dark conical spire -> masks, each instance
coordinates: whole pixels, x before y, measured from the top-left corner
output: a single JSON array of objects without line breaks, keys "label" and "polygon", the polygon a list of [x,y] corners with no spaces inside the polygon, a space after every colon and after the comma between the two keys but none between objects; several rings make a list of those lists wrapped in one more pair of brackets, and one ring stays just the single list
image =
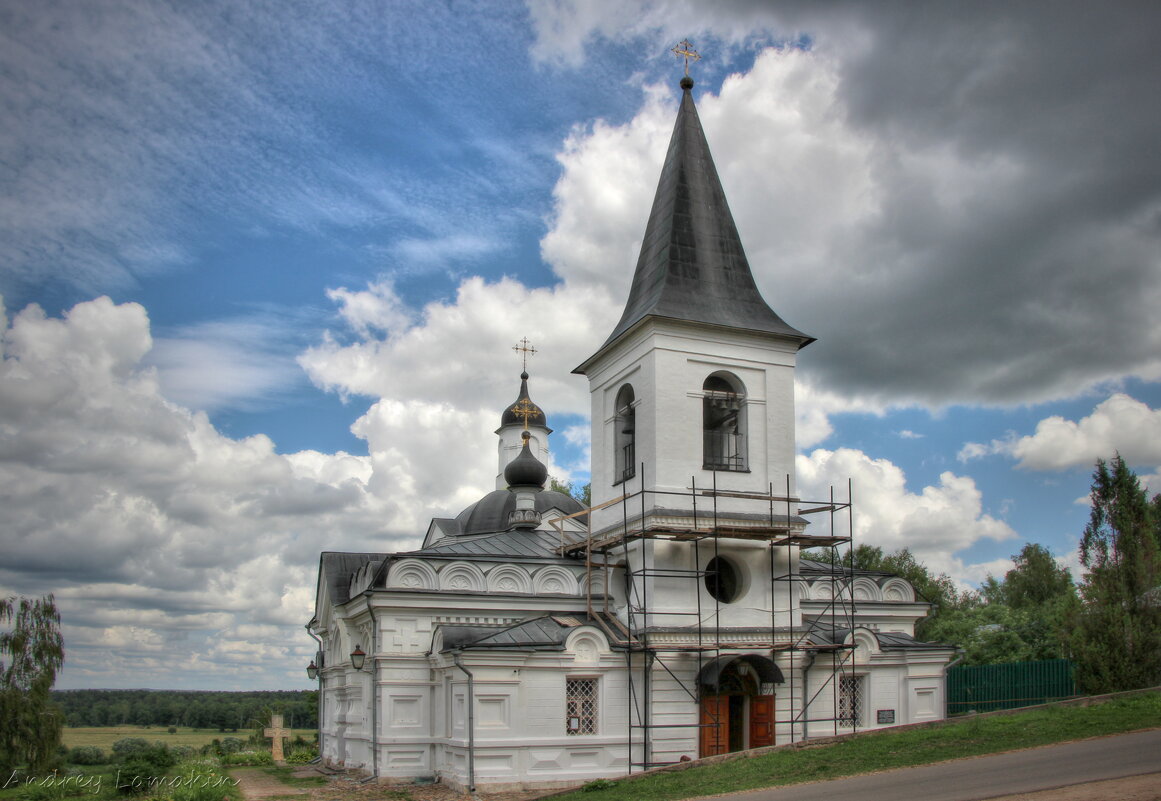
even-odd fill
[{"label": "dark conical spire", "polygon": [[601,349],[609,346],[645,317],[656,316],[779,335],[800,341],[799,348],[814,340],[787,324],[769,307],[756,286],[709,149],[691,94],[693,82],[687,75],[681,80],[682,100],[647,226],[627,303],[621,319]]}]

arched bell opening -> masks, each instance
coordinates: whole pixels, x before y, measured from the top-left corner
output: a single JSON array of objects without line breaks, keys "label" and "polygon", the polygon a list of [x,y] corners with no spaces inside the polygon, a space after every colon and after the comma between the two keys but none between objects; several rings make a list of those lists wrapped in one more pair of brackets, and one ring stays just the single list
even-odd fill
[{"label": "arched bell opening", "polygon": [[622,483],[635,475],[636,457],[635,439],[636,435],[635,404],[635,394],[631,384],[625,384],[620,389],[615,402],[614,437],[614,484]]},{"label": "arched bell opening", "polygon": [[709,470],[747,472],[747,431],[745,387],[737,376],[727,372],[717,372],[707,377],[703,383],[703,468]]}]

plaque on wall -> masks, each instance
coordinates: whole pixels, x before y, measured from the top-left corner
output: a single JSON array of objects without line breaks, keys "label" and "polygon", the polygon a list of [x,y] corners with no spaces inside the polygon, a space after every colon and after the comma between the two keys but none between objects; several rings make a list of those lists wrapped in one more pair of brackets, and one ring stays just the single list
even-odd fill
[{"label": "plaque on wall", "polygon": [[891,724],[895,723],[895,710],[891,709],[889,710],[877,710],[876,712],[878,724]]}]

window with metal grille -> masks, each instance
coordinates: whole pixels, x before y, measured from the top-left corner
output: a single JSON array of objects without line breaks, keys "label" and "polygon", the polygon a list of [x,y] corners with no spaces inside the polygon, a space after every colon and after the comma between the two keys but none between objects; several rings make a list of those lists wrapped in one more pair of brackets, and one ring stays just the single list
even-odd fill
[{"label": "window with metal grille", "polygon": [[566,679],[566,734],[573,735],[596,734],[598,718],[598,679]]},{"label": "window with metal grille", "polygon": [[864,703],[864,676],[839,676],[839,695],[838,726],[846,728],[851,728],[862,725],[862,711]]}]

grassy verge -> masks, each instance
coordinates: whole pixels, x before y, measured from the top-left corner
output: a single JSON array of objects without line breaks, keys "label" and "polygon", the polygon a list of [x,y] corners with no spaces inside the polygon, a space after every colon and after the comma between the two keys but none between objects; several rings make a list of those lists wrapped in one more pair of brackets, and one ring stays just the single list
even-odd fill
[{"label": "grassy verge", "polygon": [[552,801],[665,801],[836,778],[890,768],[907,767],[948,760],[1161,726],[1161,693],[1114,699],[1091,707],[1062,706],[1038,709],[1016,714],[960,719],[935,727],[859,735],[832,744],[800,749],[785,749],[750,758],[741,758],[681,771],[656,773],[614,782],[595,782],[590,787],[556,797]]}]

